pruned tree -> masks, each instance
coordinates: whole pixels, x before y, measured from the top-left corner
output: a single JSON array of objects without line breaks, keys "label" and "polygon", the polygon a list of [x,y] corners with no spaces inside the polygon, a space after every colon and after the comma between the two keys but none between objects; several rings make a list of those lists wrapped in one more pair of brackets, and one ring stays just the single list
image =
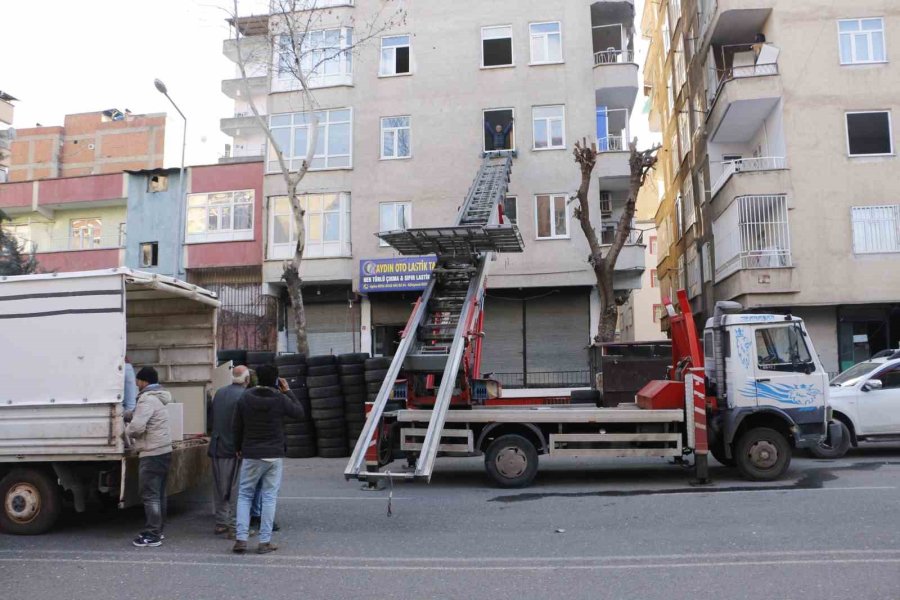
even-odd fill
[{"label": "pruned tree", "polygon": [[[267,161],[276,160],[292,210],[294,227],[297,239],[292,259],[285,262],[282,275],[294,310],[294,325],[299,353],[309,354],[306,317],[303,300],[301,268],[306,242],[305,213],[299,185],[313,165],[318,143],[319,117],[316,112],[321,108],[316,98],[317,79],[334,66],[335,62],[348,61],[370,42],[384,33],[404,23],[406,14],[401,0],[378,0],[369,8],[365,19],[357,18],[356,12],[331,8],[329,0],[271,0],[269,15],[254,19],[265,19],[265,27],[253,35],[242,26],[255,17],[241,17],[241,0],[232,0],[229,12],[238,69],[243,91],[257,125],[265,135],[269,149]],[[274,81],[276,76],[284,91],[292,91],[292,111],[309,113],[305,156],[299,161],[286,156],[283,142],[273,132],[264,107],[257,106],[253,100],[250,80],[259,74],[261,68]],[[336,38],[328,32],[340,31]]]},{"label": "pruned tree", "polygon": [[2,225],[5,221],[12,220],[0,209],[0,275],[25,275],[37,272],[38,263],[34,246],[31,250],[26,250],[24,243],[3,228]]},{"label": "pruned tree", "polygon": [[594,272],[600,303],[600,316],[597,333],[594,339],[595,343],[614,341],[618,316],[618,309],[628,298],[616,296],[614,284],[615,266],[622,249],[627,243],[632,232],[638,194],[650,172],[655,166],[660,145],[644,150],[638,150],[636,137],[629,145],[630,153],[629,161],[630,171],[628,196],[622,213],[617,224],[613,241],[609,246],[601,244],[591,220],[590,189],[593,171],[599,154],[595,144],[588,145],[587,140],[576,142],[574,152],[575,160],[581,170],[581,182],[573,201],[577,202],[574,213],[588,242],[590,250],[588,261]]}]

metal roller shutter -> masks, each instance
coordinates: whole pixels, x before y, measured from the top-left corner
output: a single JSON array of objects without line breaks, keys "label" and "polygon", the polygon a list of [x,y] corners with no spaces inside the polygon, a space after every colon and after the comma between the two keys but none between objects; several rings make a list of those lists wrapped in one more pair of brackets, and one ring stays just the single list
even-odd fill
[{"label": "metal roller shutter", "polygon": [[488,294],[485,303],[485,315],[484,326],[485,336],[483,346],[482,373],[509,374],[496,376],[505,385],[511,387],[521,387],[523,383],[524,353],[522,300],[517,298],[507,298],[501,291],[494,295]]},{"label": "metal roller shutter", "polygon": [[405,298],[376,296],[373,294],[370,298],[371,304],[372,326],[385,325],[405,325],[409,319],[417,297]]},{"label": "metal roller shutter", "polygon": [[[350,308],[347,302],[339,303],[306,304],[307,333],[311,355],[348,353],[359,351],[359,322],[360,316],[359,305],[355,303]],[[292,330],[293,319],[292,308],[288,307],[288,350],[293,351],[296,347],[296,336]]]},{"label": "metal roller shutter", "polygon": [[575,380],[582,378],[589,380],[589,376],[577,372],[588,372],[588,347],[590,322],[589,305],[589,290],[581,289],[562,289],[555,293],[526,300],[526,363],[530,385],[573,385],[581,382]]}]

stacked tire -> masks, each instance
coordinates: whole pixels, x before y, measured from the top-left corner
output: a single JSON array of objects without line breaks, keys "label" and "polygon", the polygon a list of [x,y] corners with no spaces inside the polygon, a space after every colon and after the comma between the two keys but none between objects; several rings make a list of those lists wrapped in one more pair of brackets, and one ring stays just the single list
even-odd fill
[{"label": "stacked tire", "polygon": [[229,361],[233,362],[233,366],[246,365],[247,363],[247,351],[240,349],[227,349],[217,351],[217,364],[220,365]]},{"label": "stacked tire", "polygon": [[274,364],[278,369],[280,377],[286,380],[293,396],[304,406],[304,417],[300,419],[285,416],[284,427],[286,454],[287,458],[308,458],[316,456],[317,451],[315,431],[311,415],[311,407],[307,384],[307,373],[308,369],[305,354],[287,354],[274,357]]},{"label": "stacked tire", "polygon": [[258,370],[262,365],[273,364],[276,356],[276,352],[258,351],[246,351],[246,366],[254,371]]},{"label": "stacked tire", "polygon": [[337,356],[338,371],[343,398],[348,444],[348,450],[352,451],[362,431],[366,416],[365,405],[367,398],[367,393],[365,377],[365,362],[370,356],[366,353],[350,353]]},{"label": "stacked tire", "polygon": [[336,361],[333,355],[310,356],[307,360],[307,384],[311,407],[311,413],[315,429],[318,455],[327,458],[347,457],[347,436],[344,403]]},{"label": "stacked tire", "polygon": [[[367,400],[373,403],[376,399],[386,376],[392,360],[390,357],[377,357],[368,359],[364,363],[364,377],[366,384]],[[386,405],[385,410],[390,411],[402,408],[401,403],[396,400],[391,400]]]}]

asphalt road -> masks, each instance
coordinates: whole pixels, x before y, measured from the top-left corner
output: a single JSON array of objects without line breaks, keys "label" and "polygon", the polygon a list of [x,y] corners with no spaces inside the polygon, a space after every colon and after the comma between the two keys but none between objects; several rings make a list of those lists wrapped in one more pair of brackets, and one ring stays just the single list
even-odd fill
[{"label": "asphalt road", "polygon": [[745,599],[840,598],[897,600],[900,591],[900,446],[869,446],[834,462],[795,458],[787,480],[773,484],[747,483],[727,468],[713,467],[714,486],[690,488],[688,472],[664,462],[546,459],[535,484],[526,490],[500,490],[489,486],[480,459],[441,459],[431,485],[399,483],[393,489],[393,516],[387,517],[387,491],[367,492],[342,479],[344,460],[289,460],[278,508],[280,551],[266,556],[230,554],[230,542],[212,535],[211,507],[201,495],[179,498],[172,506],[165,544],[159,548],[136,549],[129,543],[142,521],[141,510],[71,516],[53,533],[34,538],[0,536],[0,598],[57,599],[319,599],[368,598],[567,599]]}]

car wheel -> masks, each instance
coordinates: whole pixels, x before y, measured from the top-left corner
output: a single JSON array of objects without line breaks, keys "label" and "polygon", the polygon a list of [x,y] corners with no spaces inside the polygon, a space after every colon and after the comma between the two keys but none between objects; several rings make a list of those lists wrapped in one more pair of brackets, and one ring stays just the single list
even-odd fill
[{"label": "car wheel", "polygon": [[849,429],[845,423],[837,421],[841,425],[842,437],[840,443],[836,446],[831,445],[830,440],[830,435],[816,446],[810,449],[810,453],[815,457],[823,459],[835,459],[843,457],[848,450],[851,444],[851,434]]}]

